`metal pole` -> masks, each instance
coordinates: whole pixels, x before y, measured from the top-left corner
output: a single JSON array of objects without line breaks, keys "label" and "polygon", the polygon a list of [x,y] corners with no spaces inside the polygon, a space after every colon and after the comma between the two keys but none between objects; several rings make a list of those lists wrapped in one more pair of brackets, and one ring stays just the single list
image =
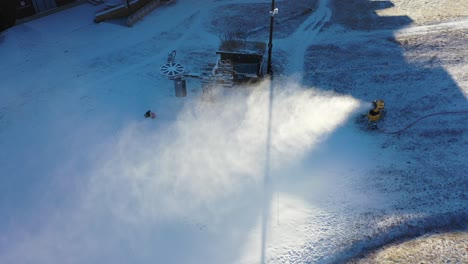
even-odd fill
[{"label": "metal pole", "polygon": [[271,62],[272,50],[273,45],[272,43],[273,35],[274,17],[275,13],[276,15],[277,10],[275,10],[275,0],[272,0],[272,5],[270,13],[270,29],[269,40],[268,49],[269,47],[268,54],[267,72],[270,76],[271,79],[273,74]]},{"label": "metal pole", "polygon": [[269,49],[268,54],[267,73],[270,77],[270,82],[268,108],[267,130],[265,159],[264,178],[264,189],[262,211],[262,226],[261,249],[261,256],[260,263],[262,264],[266,263],[266,256],[267,234],[269,221],[268,221],[270,213],[270,201],[272,200],[270,176],[271,164],[271,140],[273,101],[273,75],[271,63],[273,30],[274,16],[278,11],[278,9],[275,9],[275,2],[276,1],[272,0],[272,8],[270,12],[271,17],[270,22]]},{"label": "metal pole", "polygon": [[130,9],[130,5],[129,1],[131,0],[126,0],[127,8],[128,9]]}]

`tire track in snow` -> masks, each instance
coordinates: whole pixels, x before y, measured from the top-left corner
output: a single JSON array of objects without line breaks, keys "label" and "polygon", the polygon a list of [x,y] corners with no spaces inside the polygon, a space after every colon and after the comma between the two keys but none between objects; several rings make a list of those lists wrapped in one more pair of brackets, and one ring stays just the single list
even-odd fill
[{"label": "tire track in snow", "polygon": [[279,44],[285,51],[287,47],[295,47],[294,51],[291,50],[287,65],[285,67],[285,74],[289,76],[292,75],[299,75],[300,80],[302,80],[304,67],[304,58],[308,47],[316,42],[316,38],[320,32],[325,23],[329,21],[331,17],[331,11],[328,7],[329,0],[320,0],[318,8],[315,12],[300,25],[290,38],[283,40],[278,40]]},{"label": "tire track in snow", "polygon": [[[303,22],[288,40],[279,41],[286,47],[297,47],[292,53],[292,55],[288,64],[289,68],[285,73],[288,75],[299,73],[301,80],[303,75],[304,56],[307,49],[319,32],[322,27],[331,18],[331,12],[327,5],[329,0],[320,0],[318,8],[316,12]],[[261,221],[261,230],[260,263],[267,263],[269,259],[267,250],[269,242],[269,233],[268,228],[272,221],[271,217],[272,209],[270,204],[273,199],[272,195],[274,186],[273,188],[269,175],[271,171],[270,163],[271,129],[273,91],[270,87],[269,104],[269,113],[267,129],[267,137],[266,142],[267,146],[266,151],[265,172],[263,186],[264,184],[264,197]],[[300,43],[301,45],[295,45]]]}]

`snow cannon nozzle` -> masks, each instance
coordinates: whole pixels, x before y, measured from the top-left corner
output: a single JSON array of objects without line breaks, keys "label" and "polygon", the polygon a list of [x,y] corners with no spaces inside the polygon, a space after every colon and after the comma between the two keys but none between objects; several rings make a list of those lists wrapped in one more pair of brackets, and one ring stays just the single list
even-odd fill
[{"label": "snow cannon nozzle", "polygon": [[385,111],[385,103],[383,100],[379,99],[380,100],[374,100],[372,103],[372,108],[367,114],[367,119],[370,127],[374,129],[377,128],[377,121],[381,120],[383,118]]}]

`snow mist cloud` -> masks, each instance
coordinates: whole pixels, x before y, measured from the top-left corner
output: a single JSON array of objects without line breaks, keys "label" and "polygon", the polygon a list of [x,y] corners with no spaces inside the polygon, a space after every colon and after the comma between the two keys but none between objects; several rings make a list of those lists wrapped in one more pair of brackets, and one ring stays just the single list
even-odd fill
[{"label": "snow mist cloud", "polygon": [[[195,100],[189,101],[179,115],[175,123],[162,125],[161,131],[152,131],[138,123],[130,125],[118,137],[104,156],[103,161],[91,179],[90,190],[90,203],[97,201],[108,201],[115,214],[129,221],[139,221],[143,219],[157,220],[196,216],[201,207],[212,220],[219,213],[217,208],[210,209],[220,199],[238,194],[246,187],[262,183],[266,142],[269,92],[268,84],[264,83],[252,89],[230,91],[228,95],[215,95],[214,101],[206,102]],[[293,84],[279,84],[275,89],[272,118],[272,160],[273,168],[279,168],[289,161],[299,158],[343,122],[358,105],[357,101],[349,97],[329,94],[310,89],[303,89]]]},{"label": "snow mist cloud", "polygon": [[[87,179],[75,196],[72,205],[47,216],[49,220],[37,232],[24,234],[19,239],[17,230],[10,230],[15,238],[0,253],[0,263],[26,263],[32,259],[37,263],[100,263],[104,262],[123,263],[154,263],[155,258],[164,263],[195,263],[201,259],[215,263],[231,257],[225,256],[207,258],[206,254],[216,254],[216,247],[239,248],[248,233],[259,217],[263,184],[269,104],[269,82],[264,82],[255,87],[238,88],[215,93],[210,101],[188,98],[175,121],[145,120],[131,123],[93,150],[94,162],[81,178]],[[347,120],[360,104],[357,100],[349,97],[302,87],[292,82],[277,82],[274,88],[271,135],[271,170],[279,170],[313,150],[316,145]],[[182,249],[187,258],[174,253]],[[233,258],[240,253],[235,250],[230,250]],[[77,141],[87,139],[76,136]],[[67,168],[73,175],[73,168]]]}]

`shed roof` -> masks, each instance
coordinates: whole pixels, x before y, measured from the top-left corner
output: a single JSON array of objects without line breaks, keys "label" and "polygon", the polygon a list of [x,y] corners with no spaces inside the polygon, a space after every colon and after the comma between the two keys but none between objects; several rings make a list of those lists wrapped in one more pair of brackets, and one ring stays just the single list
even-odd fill
[{"label": "shed roof", "polygon": [[245,42],[233,41],[223,41],[218,51],[216,52],[217,54],[222,53],[240,54],[257,55],[264,55],[266,48],[267,44],[263,42],[243,41]]}]

